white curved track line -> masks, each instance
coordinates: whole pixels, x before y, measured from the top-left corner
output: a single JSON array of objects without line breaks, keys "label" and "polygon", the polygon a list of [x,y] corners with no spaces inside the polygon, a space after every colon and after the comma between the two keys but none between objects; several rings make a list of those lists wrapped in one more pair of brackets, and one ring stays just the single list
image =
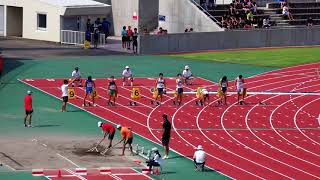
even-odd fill
[{"label": "white curved track line", "polygon": [[[279,160],[273,158],[260,152],[256,150],[251,148],[239,141],[230,134],[226,129],[223,122],[223,118],[226,112],[232,107],[238,103],[236,102],[227,108],[222,115],[220,119],[221,119],[221,123],[222,127],[227,134],[233,139],[240,144],[241,144],[246,147],[247,147],[253,151],[255,151],[261,155],[273,160],[287,166],[302,172],[310,175],[314,177],[318,178],[320,178],[316,176],[302,170],[300,170],[300,169],[283,162]],[[280,150],[280,152],[282,152],[291,156],[297,158],[297,157],[283,151],[277,148],[274,148]],[[285,87],[286,86],[282,86],[280,87],[269,89],[272,90]],[[287,86],[291,86],[295,84],[289,84],[291,85],[285,85]],[[249,96],[249,98],[252,97],[257,96],[255,95],[251,96]],[[264,142],[266,142],[259,138],[258,139]],[[271,146],[273,146],[268,143],[265,143]],[[252,132],[248,126],[247,126],[250,131],[251,132]],[[308,162],[312,164],[314,163]],[[254,135],[257,137],[255,134]],[[299,159],[301,160],[300,157]],[[246,117],[247,119],[247,116]]]},{"label": "white curved track line", "polygon": [[232,154],[246,160],[250,162],[266,169],[289,179],[295,179],[272,169],[258,163],[248,159],[229,150],[215,142],[208,137],[202,130],[199,124],[199,118],[201,114],[207,107],[216,102],[217,101],[214,101],[212,102],[208,105],[204,107],[203,108],[198,114],[196,118],[196,121],[197,127],[203,136],[212,143]]},{"label": "white curved track line", "polygon": [[304,107],[309,106],[307,105],[314,103],[312,102],[319,101],[320,99],[320,98],[318,98],[316,99],[311,101],[302,106],[295,114],[294,118],[294,122],[295,126],[299,131],[300,133],[311,141],[319,145],[320,145],[320,143],[314,140],[307,135],[301,130],[297,124],[297,115],[298,115],[300,111],[302,111]]},{"label": "white curved track line", "polygon": [[[317,154],[307,150],[300,146],[299,146],[296,144],[287,139],[283,136],[277,131],[275,129],[272,122],[272,118],[274,113],[281,107],[293,100],[303,97],[304,96],[299,96],[294,98],[293,98],[287,101],[286,101],[273,110],[271,114],[270,113],[269,121],[271,126],[274,131],[277,134],[283,139],[289,143],[307,152],[316,156],[320,157],[320,155]],[[316,165],[308,161],[302,160],[304,159],[298,158],[301,160],[309,163],[317,167],[320,167],[319,165]]]},{"label": "white curved track line", "polygon": [[[190,145],[195,148],[197,146],[195,146],[189,142],[180,135],[180,133],[178,133],[176,128],[175,127],[174,123],[174,119],[176,115],[182,107],[183,107],[187,104],[188,104],[197,99],[198,98],[193,98],[193,99],[187,102],[178,108],[175,112],[172,117],[172,126],[177,135],[184,141]],[[219,158],[214,156],[209,153],[205,153],[209,156],[215,159],[219,160],[232,166],[243,171],[256,177],[260,179],[265,179],[261,177],[246,170],[242,169],[242,168],[225,161]]]},{"label": "white curved track line", "polygon": [[294,70],[284,71],[283,70],[289,69],[293,68],[291,69],[298,67],[311,65],[315,64],[320,65],[320,63],[318,62],[315,63],[305,64],[293,66],[283,68],[274,70],[260,74],[256,75],[256,77],[260,76],[267,75],[277,74],[277,71],[281,71],[281,73],[286,73],[297,72],[307,70],[318,69],[316,68],[310,68],[298,69]]}]

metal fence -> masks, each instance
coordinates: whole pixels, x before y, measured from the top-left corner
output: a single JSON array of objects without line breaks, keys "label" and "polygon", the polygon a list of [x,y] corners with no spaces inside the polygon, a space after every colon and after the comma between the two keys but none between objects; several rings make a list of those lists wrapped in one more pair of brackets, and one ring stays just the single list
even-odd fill
[{"label": "metal fence", "polygon": [[[60,39],[61,44],[66,44],[79,45],[83,45],[85,40],[85,32],[78,31],[66,30],[61,30],[61,41]],[[99,34],[98,45],[104,45],[106,43],[105,38],[105,34]],[[93,33],[91,33],[91,41],[93,41]]]}]

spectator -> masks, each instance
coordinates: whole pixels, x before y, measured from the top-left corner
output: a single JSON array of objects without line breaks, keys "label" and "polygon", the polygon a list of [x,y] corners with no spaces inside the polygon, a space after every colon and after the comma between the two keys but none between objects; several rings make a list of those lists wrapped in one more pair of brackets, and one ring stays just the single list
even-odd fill
[{"label": "spectator", "polygon": [[287,17],[289,20],[293,20],[293,17],[289,10],[288,4],[286,3],[285,3],[282,9],[282,14],[285,16],[283,17]]},{"label": "spectator", "polygon": [[96,50],[98,46],[99,36],[99,30],[97,29],[95,29],[93,37],[94,37],[94,47]]},{"label": "spectator", "polygon": [[268,16],[267,18],[266,16],[263,20],[263,28],[270,28],[270,24]]},{"label": "spectator", "polygon": [[187,27],[184,32],[187,33],[188,31]]},{"label": "spectator", "polygon": [[164,34],[163,29],[164,28],[160,27],[158,33],[157,31],[157,35],[161,35]]},{"label": "spectator", "polygon": [[100,18],[97,18],[96,22],[97,26],[97,27],[100,33],[102,30],[102,24]]},{"label": "spectator", "polygon": [[249,10],[247,14],[247,20],[251,22],[253,21],[254,16],[252,12],[252,11]]},{"label": "spectator", "polygon": [[90,28],[86,30],[85,35],[85,40],[89,42],[91,42],[91,32]]},{"label": "spectator", "polygon": [[109,35],[110,27],[110,22],[105,19],[107,18],[103,18],[102,27],[102,29],[105,35],[105,36],[106,41]]},{"label": "spectator", "polygon": [[314,19],[313,21],[312,17],[309,17],[307,20],[307,26],[313,26],[314,24]]},{"label": "spectator", "polygon": [[193,32],[193,28],[190,28],[189,32]]},{"label": "spectator", "polygon": [[201,171],[203,171],[205,164],[205,156],[206,154],[201,145],[198,145],[198,146],[195,152],[193,157],[194,161],[194,163],[196,170],[199,166],[201,167]]},{"label": "spectator", "polygon": [[126,48],[127,42],[127,33],[126,26],[123,26],[123,28],[121,32],[122,40],[122,48]]},{"label": "spectator", "polygon": [[86,26],[86,30],[90,29],[88,30],[90,30],[91,26],[91,20],[89,19],[87,19]]},{"label": "spectator", "polygon": [[133,53],[136,54],[137,54],[138,50],[138,39],[139,33],[137,32],[137,28],[134,28],[134,32],[132,37],[133,41]]},{"label": "spectator", "polygon": [[161,166],[161,165],[163,161],[161,158],[161,156],[159,152],[158,148],[154,147],[153,149],[152,147],[153,157],[151,160],[147,161],[147,166],[149,167],[149,171],[151,171],[153,166]]},{"label": "spectator", "polygon": [[131,44],[133,36],[133,32],[130,25],[129,27],[128,25],[127,36],[127,49],[130,50],[131,48]]}]

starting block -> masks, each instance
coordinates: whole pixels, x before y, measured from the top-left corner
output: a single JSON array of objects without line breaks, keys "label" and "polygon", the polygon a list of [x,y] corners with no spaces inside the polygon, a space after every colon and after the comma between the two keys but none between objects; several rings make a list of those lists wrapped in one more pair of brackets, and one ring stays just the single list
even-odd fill
[{"label": "starting block", "polygon": [[[141,96],[140,89],[138,88],[133,88],[131,93],[131,97],[133,100],[141,98]],[[131,106],[135,106],[138,104],[134,101],[129,101],[129,105]]]}]

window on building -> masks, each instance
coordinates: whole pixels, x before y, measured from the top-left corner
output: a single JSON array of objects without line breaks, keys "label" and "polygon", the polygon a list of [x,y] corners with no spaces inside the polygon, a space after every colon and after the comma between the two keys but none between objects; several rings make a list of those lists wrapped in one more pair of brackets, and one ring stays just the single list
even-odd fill
[{"label": "window on building", "polygon": [[42,14],[38,13],[37,16],[37,29],[40,30],[46,30],[47,28],[47,14],[43,14],[42,12]]}]

